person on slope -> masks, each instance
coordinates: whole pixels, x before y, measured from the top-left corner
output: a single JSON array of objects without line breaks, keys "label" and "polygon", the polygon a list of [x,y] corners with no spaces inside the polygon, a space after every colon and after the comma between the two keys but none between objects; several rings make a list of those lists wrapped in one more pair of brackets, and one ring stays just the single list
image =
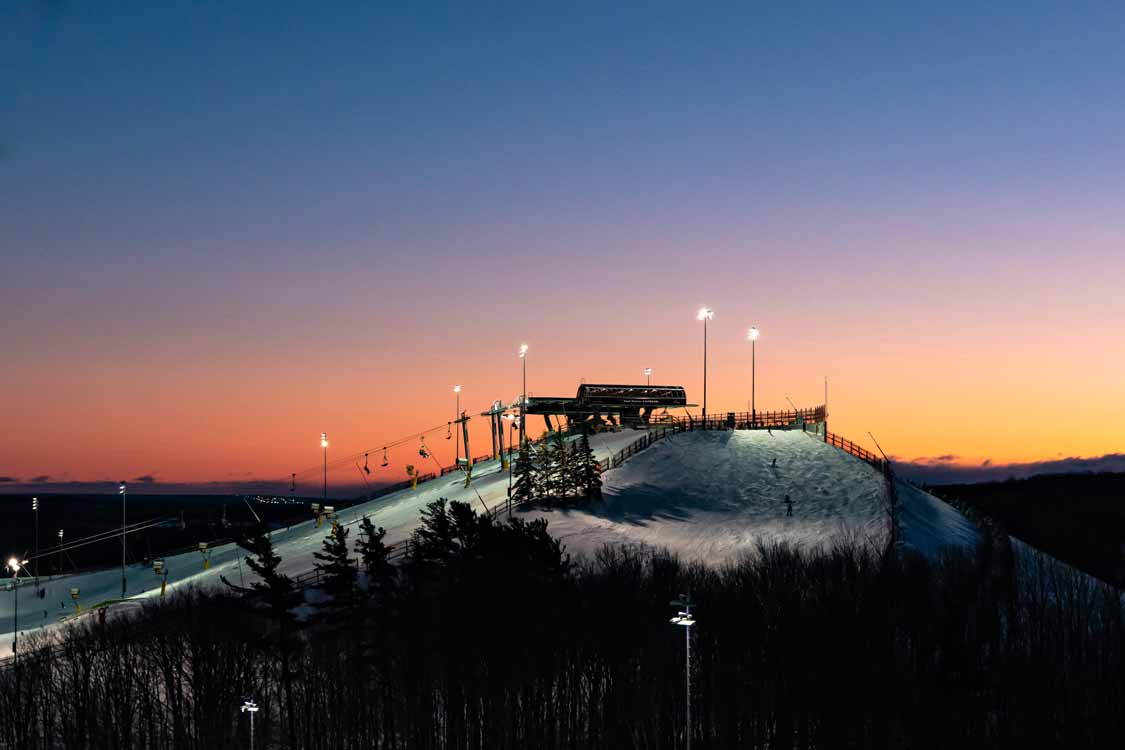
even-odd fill
[{"label": "person on slope", "polygon": [[789,495],[785,495],[785,502],[787,507],[786,514],[787,517],[793,517],[793,504],[791,499]]}]

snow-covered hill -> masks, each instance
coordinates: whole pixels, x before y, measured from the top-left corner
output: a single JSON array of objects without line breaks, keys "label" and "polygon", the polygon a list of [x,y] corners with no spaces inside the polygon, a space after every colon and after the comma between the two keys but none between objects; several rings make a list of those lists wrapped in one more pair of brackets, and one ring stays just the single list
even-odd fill
[{"label": "snow-covered hill", "polygon": [[[884,483],[880,474],[866,464],[802,432],[686,432],[658,442],[605,475],[605,502],[587,509],[566,511],[516,510],[522,518],[546,517],[551,531],[562,539],[571,553],[592,553],[609,541],[666,547],[686,558],[721,563],[754,548],[758,541],[782,540],[801,545],[825,545],[845,535],[881,542],[887,527],[883,506]],[[340,521],[350,526],[367,514],[376,526],[386,527],[388,544],[407,539],[418,523],[421,508],[440,497],[466,502],[479,511],[500,508],[506,500],[509,477],[496,460],[475,465],[473,486],[465,489],[462,475],[449,475],[339,512]],[[120,597],[121,577],[119,568],[45,581],[46,598],[37,597],[33,586],[26,583],[18,591],[21,630],[55,624],[62,615],[73,611],[69,587],[79,587],[84,607]],[[973,544],[977,535],[971,524],[950,507],[913,487],[901,485],[902,524],[906,544],[931,554],[945,544]],[[249,584],[251,573],[242,562],[246,552],[231,544],[213,548],[210,569],[205,571],[198,551],[165,558],[170,586],[219,584],[220,574],[237,584]],[[272,533],[285,573],[293,575],[309,570],[329,528],[310,521]],[[128,567],[128,597],[141,598],[158,595],[160,581],[151,569],[136,564]],[[643,436],[639,431],[595,435],[590,442],[602,460]],[[9,654],[13,616],[13,595],[5,590],[0,593],[0,649]],[[785,495],[793,499],[793,517],[786,516]]]},{"label": "snow-covered hill", "polygon": [[[781,541],[804,547],[826,547],[841,539],[867,540],[882,546],[888,529],[883,476],[869,465],[800,431],[687,432],[659,442],[605,476],[605,503],[582,510],[529,511],[520,515],[547,518],[552,533],[563,540],[571,552],[592,553],[606,543],[629,543],[668,548],[683,557],[713,563],[727,562],[753,549],[758,542]],[[910,486],[900,486],[905,544],[931,554],[946,544],[975,544],[975,527],[950,507]],[[792,516],[787,515],[786,495],[792,500]]]}]

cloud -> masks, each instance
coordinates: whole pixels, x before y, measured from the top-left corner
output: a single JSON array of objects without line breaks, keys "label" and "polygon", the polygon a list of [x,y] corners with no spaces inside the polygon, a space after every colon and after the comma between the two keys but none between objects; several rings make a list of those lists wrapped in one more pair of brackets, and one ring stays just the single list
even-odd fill
[{"label": "cloud", "polygon": [[910,462],[898,462],[895,469],[901,474],[916,481],[932,484],[947,484],[998,481],[1011,478],[1023,478],[1044,474],[1125,472],[1125,453],[1115,453],[1091,458],[1072,457],[1034,462],[1003,464],[997,464],[988,458],[979,465],[962,465],[923,457]]},{"label": "cloud", "polygon": [[130,481],[137,483],[146,484],[152,484],[156,482],[155,476],[150,474],[146,474],[134,478]]},{"label": "cloud", "polygon": [[[955,454],[944,454],[939,456],[927,457],[920,457],[905,463],[927,466],[933,466],[953,463],[960,457]],[[891,461],[898,461],[898,458],[891,456]]]},{"label": "cloud", "polygon": [[19,479],[15,477],[5,476],[0,476],[0,483],[18,483]]}]

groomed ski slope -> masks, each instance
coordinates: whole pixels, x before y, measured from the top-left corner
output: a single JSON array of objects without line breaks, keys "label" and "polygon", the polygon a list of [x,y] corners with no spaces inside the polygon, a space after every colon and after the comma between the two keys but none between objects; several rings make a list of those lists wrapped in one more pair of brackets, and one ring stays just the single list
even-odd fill
[{"label": "groomed ski slope", "polygon": [[[803,546],[829,545],[843,536],[883,543],[888,525],[883,507],[884,482],[880,473],[864,463],[800,431],[688,432],[663,439],[604,476],[604,503],[577,511],[516,510],[518,518],[547,518],[551,532],[574,554],[592,554],[608,542],[666,547],[684,558],[719,564],[753,549],[759,541],[784,541]],[[466,502],[479,511],[501,507],[507,498],[508,475],[495,460],[474,466],[472,488],[465,488],[463,475],[451,474],[339,512],[336,517],[350,529],[351,540],[358,534],[355,524],[365,515],[387,530],[387,544],[407,539],[418,523],[421,509],[439,497]],[[79,587],[84,610],[97,603],[120,598],[121,570],[116,568],[45,581],[46,599],[37,599],[33,585],[25,582],[18,592],[21,633],[57,623],[61,615],[74,613],[69,587]],[[974,544],[975,528],[952,508],[907,485],[899,485],[905,543],[930,555],[946,544]],[[249,585],[253,576],[243,562],[245,551],[229,543],[212,549],[211,568],[204,572],[201,554],[192,552],[165,558],[170,590],[185,585],[221,585],[220,575],[237,585]],[[311,520],[271,534],[285,574],[296,575],[310,570],[330,526],[316,527]],[[159,580],[151,569],[138,564],[128,566],[128,597],[141,599],[159,594]],[[601,461],[643,436],[639,430],[595,435],[590,441]],[[0,653],[10,654],[13,597],[8,590],[0,593]],[[793,499],[793,517],[785,516],[785,494]]]},{"label": "groomed ski slope", "polygon": [[[464,488],[464,474],[455,473],[420,484],[415,491],[406,489],[339,511],[336,517],[350,529],[349,542],[356,538],[358,521],[365,515],[387,530],[386,543],[391,544],[408,538],[418,523],[421,510],[429,503],[442,497],[468,503],[478,511],[494,508],[507,500],[508,472],[503,470],[499,461],[487,461],[473,466],[473,487]],[[110,568],[97,571],[41,581],[47,595],[43,599],[37,598],[34,585],[25,578],[18,589],[19,627],[22,633],[57,624],[62,617],[72,615],[75,609],[69,594],[71,587],[78,587],[84,612],[100,603],[121,598],[121,568]],[[202,555],[197,551],[164,557],[169,591],[188,585],[222,585],[220,575],[237,585],[250,585],[254,576],[244,563],[246,552],[232,543],[212,548],[210,569],[204,572]],[[322,549],[322,541],[330,534],[330,523],[317,528],[311,520],[271,532],[276,551],[282,557],[281,572],[293,576],[309,571],[314,565],[313,553]],[[139,599],[160,595],[160,580],[149,567],[139,564],[127,565],[127,597]],[[617,433],[605,433],[591,437],[591,444],[601,461],[644,436],[640,431],[624,430]],[[14,597],[6,585],[0,592],[0,659],[11,655]]]},{"label": "groomed ski slope", "polygon": [[[844,538],[884,545],[888,530],[883,476],[871,466],[801,431],[725,431],[684,433],[662,440],[605,476],[604,503],[588,509],[516,512],[523,517],[547,518],[551,532],[573,553],[592,554],[606,544],[631,544],[664,547],[686,559],[721,565],[754,549],[758,542],[783,542],[805,548],[827,547]],[[908,485],[899,484],[901,524],[906,545],[931,555],[944,545],[974,545],[978,536],[973,525],[949,506]],[[785,495],[793,501],[793,516],[786,515]]]}]

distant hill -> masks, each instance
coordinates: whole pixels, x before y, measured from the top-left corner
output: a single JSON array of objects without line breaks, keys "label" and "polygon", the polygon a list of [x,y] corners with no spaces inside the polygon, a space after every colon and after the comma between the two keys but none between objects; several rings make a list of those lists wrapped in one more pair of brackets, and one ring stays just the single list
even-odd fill
[{"label": "distant hill", "polygon": [[930,488],[932,493],[947,500],[964,505],[999,522],[1012,535],[1087,572],[1115,585],[1125,588],[1125,472],[1050,474],[1021,479],[967,484],[948,484]]}]

